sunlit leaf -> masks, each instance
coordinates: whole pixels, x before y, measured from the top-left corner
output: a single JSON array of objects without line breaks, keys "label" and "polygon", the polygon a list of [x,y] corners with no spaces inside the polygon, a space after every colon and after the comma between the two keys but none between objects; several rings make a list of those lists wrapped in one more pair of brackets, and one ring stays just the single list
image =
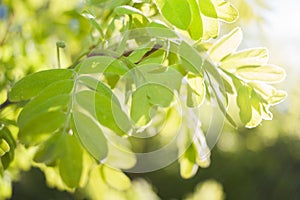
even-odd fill
[{"label": "sunlit leaf", "polygon": [[196,0],[188,0],[189,3],[191,8],[192,15],[192,19],[189,27],[188,28],[188,32],[192,39],[194,40],[198,40],[202,37],[203,33],[203,25],[201,16],[198,4],[197,4]]},{"label": "sunlit leaf", "polygon": [[214,44],[209,50],[209,55],[212,60],[216,62],[218,62],[220,61],[227,56],[232,53],[237,49],[241,42],[243,37],[242,32],[240,28],[236,28],[229,33],[216,42]]},{"label": "sunlit leaf", "polygon": [[242,122],[246,124],[246,123],[250,121],[252,116],[252,111],[250,95],[249,88],[245,86],[244,87],[240,87],[237,92],[237,105],[238,105],[240,110],[239,115]]},{"label": "sunlit leaf", "polygon": [[131,187],[131,183],[129,178],[121,171],[110,167],[105,165],[102,165],[100,169],[102,175],[106,183],[111,187],[118,190],[126,190],[130,188]]},{"label": "sunlit leaf", "polygon": [[196,173],[198,168],[198,166],[196,163],[196,153],[193,144],[191,144],[187,149],[184,154],[180,159],[179,157],[180,167],[180,173],[181,177],[185,178],[186,179],[193,177]]},{"label": "sunlit leaf", "polygon": [[204,16],[202,16],[203,26],[203,33],[202,40],[207,40],[211,38],[216,38],[219,34],[219,23],[217,19],[212,18]]},{"label": "sunlit leaf", "polygon": [[285,77],[285,71],[281,68],[277,66],[273,65],[265,65],[261,66],[249,66],[241,67],[236,70],[236,75],[241,78],[248,81],[259,81],[271,83],[276,83],[282,81]]},{"label": "sunlit leaf", "polygon": [[256,48],[254,49],[248,49],[243,51],[237,52],[223,59],[220,66],[225,69],[230,71],[233,72],[238,68],[244,66],[256,66],[263,65],[267,64],[268,60],[268,50],[265,48]]},{"label": "sunlit leaf", "polygon": [[215,7],[217,12],[218,18],[219,18],[227,22],[234,22],[237,18],[239,14],[237,9],[229,2],[224,0],[213,0],[215,3]]},{"label": "sunlit leaf", "polygon": [[205,98],[205,87],[203,78],[199,76],[190,75],[189,74],[187,78],[188,86],[187,84],[188,89],[187,98],[187,106],[190,107],[199,107],[203,102]]},{"label": "sunlit leaf", "polygon": [[191,22],[192,18],[191,10],[188,1],[184,0],[156,0],[157,5],[161,12],[164,17],[171,23],[175,26],[180,29],[187,30]]},{"label": "sunlit leaf", "polygon": [[198,0],[199,5],[202,13],[206,16],[213,18],[217,18],[218,17],[217,14],[215,7],[211,0]]},{"label": "sunlit leaf", "polygon": [[165,107],[169,106],[173,99],[173,92],[168,88],[162,85],[152,83],[148,83],[140,87],[134,92],[132,96],[131,117],[134,122],[138,125],[142,126],[147,124],[151,119],[151,113],[150,115],[151,108],[155,109],[155,106]]}]

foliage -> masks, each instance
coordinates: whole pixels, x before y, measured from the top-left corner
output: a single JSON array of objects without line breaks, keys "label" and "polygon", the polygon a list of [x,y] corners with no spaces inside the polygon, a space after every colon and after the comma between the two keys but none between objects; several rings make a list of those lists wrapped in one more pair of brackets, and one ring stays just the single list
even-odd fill
[{"label": "foliage", "polygon": [[[205,167],[209,165],[210,148],[214,145],[207,143],[204,133],[208,131],[201,128],[198,113],[204,103],[217,104],[227,121],[233,126],[257,127],[263,120],[273,119],[270,107],[279,103],[285,99],[287,93],[272,86],[284,79],[285,73],[282,68],[268,63],[268,51],[264,48],[257,48],[242,50],[238,49],[243,37],[242,30],[237,27],[224,36],[219,36],[220,22],[234,22],[238,16],[238,12],[232,4],[223,0],[181,0],[131,1],[127,0],[115,1],[91,0],[84,2],[76,1],[57,10],[59,1],[51,1],[34,3],[30,1],[16,4],[12,1],[5,5],[10,11],[1,21],[1,26],[6,27],[1,45],[1,90],[9,90],[7,97],[3,101],[1,115],[6,109],[13,112],[8,116],[0,115],[0,135],[1,177],[9,172],[9,164],[14,161],[15,148],[24,145],[30,153],[30,163],[44,171],[49,185],[70,191],[82,188],[88,197],[100,199],[107,198],[139,199],[135,187],[123,171],[135,171],[143,165],[137,154],[157,150],[175,139],[175,158],[179,157],[180,173],[183,178],[191,178],[197,172],[198,166]],[[47,50],[42,48],[48,37],[54,37],[49,41],[66,40],[57,43],[58,69],[51,68],[44,70],[35,64],[45,64],[44,60],[51,59],[55,61],[55,50],[46,58]],[[34,24],[19,18],[18,11],[26,9],[32,7],[23,17],[41,16]],[[158,158],[152,162],[162,168],[166,164]],[[68,48],[67,53],[61,53],[66,43]],[[11,39],[14,35],[22,35],[16,40]],[[61,65],[61,54],[66,61]],[[47,26],[38,27],[46,21]],[[16,25],[10,21],[16,20]],[[33,56],[27,52],[34,52]],[[66,23],[69,27],[63,28]]]}]

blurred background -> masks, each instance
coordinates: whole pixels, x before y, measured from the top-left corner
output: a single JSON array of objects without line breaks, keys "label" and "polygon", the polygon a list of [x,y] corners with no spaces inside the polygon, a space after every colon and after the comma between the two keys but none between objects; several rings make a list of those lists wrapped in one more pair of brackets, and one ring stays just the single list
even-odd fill
[{"label": "blurred background", "polygon": [[[287,79],[278,86],[288,92],[289,96],[287,100],[272,109],[274,116],[273,121],[264,121],[259,127],[250,130],[241,128],[236,131],[226,125],[218,143],[212,151],[211,164],[208,168],[199,170],[194,178],[187,180],[182,179],[179,174],[179,166],[177,162],[161,170],[144,174],[128,174],[131,178],[139,183],[142,191],[151,190],[153,198],[170,199],[192,199],[217,200],[226,199],[233,200],[240,199],[247,200],[280,199],[295,200],[300,199],[300,93],[299,85],[300,81],[300,61],[299,57],[300,47],[300,28],[298,20],[300,19],[300,2],[295,0],[231,0],[240,12],[240,19],[233,25],[222,24],[224,33],[237,24],[242,27],[244,34],[244,42],[241,48],[266,46],[270,51],[270,62],[283,67],[287,72]],[[6,99],[6,89],[17,80],[25,75],[38,70],[56,67],[56,41],[63,40],[68,44],[62,55],[62,66],[69,66],[85,45],[89,41],[89,24],[75,11],[82,5],[76,1],[68,0],[64,1],[56,0],[0,0],[0,104]],[[20,164],[21,173],[15,172],[16,181],[14,182],[12,199],[80,199],[80,193],[72,195],[47,186],[42,172],[25,164]],[[7,185],[4,180],[0,184],[0,198],[5,194]]]}]

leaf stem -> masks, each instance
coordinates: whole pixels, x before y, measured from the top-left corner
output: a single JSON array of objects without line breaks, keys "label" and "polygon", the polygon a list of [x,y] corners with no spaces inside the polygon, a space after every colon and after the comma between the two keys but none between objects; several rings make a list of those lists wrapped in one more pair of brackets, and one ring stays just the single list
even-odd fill
[{"label": "leaf stem", "polygon": [[63,48],[65,48],[66,44],[65,46],[65,42],[61,41],[57,41],[59,42],[56,42],[57,54],[57,58],[58,66],[59,70],[61,68],[60,55],[60,50],[58,49]]}]

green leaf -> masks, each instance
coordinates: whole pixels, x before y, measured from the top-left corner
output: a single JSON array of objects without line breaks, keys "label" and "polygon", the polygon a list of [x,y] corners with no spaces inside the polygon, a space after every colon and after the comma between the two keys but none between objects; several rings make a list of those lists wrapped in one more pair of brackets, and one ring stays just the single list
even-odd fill
[{"label": "green leaf", "polygon": [[13,102],[22,101],[27,100],[35,96],[40,92],[46,87],[53,83],[53,82],[66,79],[70,79],[73,77],[73,73],[71,70],[63,69],[56,69],[54,70],[48,70],[35,73],[27,76],[16,83],[9,94],[9,100]]},{"label": "green leaf", "polygon": [[184,0],[156,0],[157,5],[163,16],[172,24],[178,28],[183,30],[187,30],[191,22],[192,18],[191,9],[189,4],[188,1]]},{"label": "green leaf", "polygon": [[245,86],[243,86],[239,88],[237,92],[237,104],[240,109],[240,111],[239,113],[241,121],[246,124],[247,123],[251,120],[252,115],[252,111],[250,95],[249,88]]},{"label": "green leaf", "polygon": [[163,85],[171,90],[175,90],[179,91],[181,84],[182,76],[179,72],[174,69],[170,67],[165,67],[161,65],[157,64],[143,64],[138,67],[137,70],[139,72],[146,82],[154,83]]},{"label": "green leaf", "polygon": [[100,162],[102,160],[107,156],[108,151],[107,142],[105,137],[103,133],[96,120],[91,118],[84,114],[74,110],[73,115],[74,124],[73,127],[73,132],[75,132],[78,136],[82,144],[85,148],[96,160]]},{"label": "green leaf", "polygon": [[142,126],[147,124],[151,119],[151,113],[150,115],[151,108],[155,108],[155,106],[166,107],[168,107],[172,101],[174,96],[172,91],[168,88],[162,85],[157,84],[153,83],[148,83],[138,88],[132,95],[131,113],[131,118],[137,125]]},{"label": "green leaf", "polygon": [[116,60],[112,57],[108,56],[95,56],[88,58],[83,61],[76,67],[76,71],[80,74],[86,74],[103,73],[106,69],[107,71],[108,67]]},{"label": "green leaf", "polygon": [[98,92],[85,90],[77,93],[75,97],[76,101],[83,109],[88,111],[92,116],[96,116],[96,119],[104,126],[109,128],[119,135],[123,135],[128,133],[131,128],[131,123],[127,116],[121,108],[119,103],[118,103],[116,98],[111,95],[109,96],[106,94]]},{"label": "green leaf", "polygon": [[142,16],[145,17],[143,13],[139,10],[138,9],[131,6],[125,5],[117,7],[114,10],[114,12],[118,15],[130,15],[137,14]]},{"label": "green leaf", "polygon": [[131,1],[129,0],[88,0],[89,4],[95,6],[102,7],[100,8],[112,9],[118,6],[125,5],[129,3]]},{"label": "green leaf", "polygon": [[34,145],[42,141],[48,137],[50,133],[52,133],[58,129],[63,127],[66,117],[65,113],[64,113],[60,111],[50,111],[52,112],[47,112],[37,115],[27,122],[21,125],[19,125],[19,138],[22,143],[26,145]]},{"label": "green leaf", "polygon": [[10,151],[10,147],[8,143],[4,139],[0,138],[0,157],[1,157],[5,154]]},{"label": "green leaf", "polygon": [[226,22],[233,22],[237,19],[239,15],[238,11],[231,3],[224,0],[214,0],[215,4],[215,7],[217,12],[218,18],[224,20]]},{"label": "green leaf", "polygon": [[262,66],[247,66],[238,68],[235,73],[238,77],[244,80],[249,81],[260,81],[268,83],[276,83],[280,82],[284,79],[286,75],[284,70],[281,68],[277,66],[273,65],[264,65]]},{"label": "green leaf", "polygon": [[131,186],[131,182],[129,178],[120,170],[111,168],[111,167],[105,165],[101,165],[100,172],[103,178],[108,185],[113,188],[119,190],[123,191],[129,189]]},{"label": "green leaf", "polygon": [[137,48],[132,52],[130,54],[128,57],[128,58],[132,63],[136,63],[140,61],[144,57],[146,53],[150,51],[153,47],[154,46],[154,42],[151,42],[147,43],[143,45],[142,45]]},{"label": "green leaf", "polygon": [[256,66],[263,65],[267,64],[269,56],[268,55],[268,50],[265,48],[257,48],[253,49],[249,49],[242,51],[237,52],[223,59],[220,65],[222,68],[227,70],[231,72],[235,72],[236,69],[240,67],[247,66]]},{"label": "green leaf", "polygon": [[162,22],[158,21],[154,21],[150,23],[149,23],[147,27],[146,28],[149,35],[149,36],[153,37],[164,38],[176,38],[178,37],[176,33],[164,24]]},{"label": "green leaf", "polygon": [[64,134],[64,147],[62,150],[64,155],[60,158],[58,168],[59,166],[59,172],[62,179],[67,186],[71,188],[75,188],[79,186],[79,184],[83,168],[83,153],[81,147],[76,139],[74,135]]},{"label": "green leaf", "polygon": [[[211,63],[207,61],[206,60],[203,66],[206,72],[209,83],[210,84],[205,84],[206,86],[209,85],[211,88],[214,94],[220,109],[228,121],[233,127],[237,127],[236,123],[234,121],[231,116],[227,113],[227,105],[228,101],[227,96],[225,85],[224,85],[222,77],[216,67]],[[209,94],[208,92],[205,94]]]},{"label": "green leaf", "polygon": [[139,64],[140,65],[149,64],[153,63],[162,64],[164,61],[166,57],[166,51],[162,49],[159,49],[157,50],[143,58]]},{"label": "green leaf", "polygon": [[233,30],[228,34],[224,36],[216,42],[213,45],[209,50],[209,55],[212,60],[216,62],[218,62],[230,54],[232,54],[237,49],[241,42],[243,37],[242,32],[240,28],[236,28]]},{"label": "green leaf", "polygon": [[187,78],[188,86],[187,84],[188,89],[187,98],[187,106],[190,107],[199,107],[203,102],[205,98],[205,86],[203,78],[199,76],[196,76],[189,74]]},{"label": "green leaf", "polygon": [[16,145],[16,144],[15,140],[10,131],[7,127],[3,127],[1,128],[0,129],[0,142],[1,144],[0,151],[2,151],[0,158],[1,159],[0,166],[2,162],[2,166],[4,170],[5,169],[8,168],[10,163],[14,160],[14,152]]},{"label": "green leaf", "polygon": [[71,93],[72,92],[74,85],[74,81],[72,80],[61,80],[63,81],[58,81],[53,83],[40,92],[39,94],[28,103],[25,106],[20,114],[18,118],[18,125],[22,126],[23,125],[25,124],[30,120],[39,114],[51,111],[57,111],[59,110],[64,111],[67,107],[71,98],[70,92]]},{"label": "green leaf", "polygon": [[36,153],[34,157],[34,161],[36,162],[45,163],[45,164],[50,166],[56,164],[55,162],[63,155],[62,149],[64,149],[64,145],[65,145],[62,140],[63,136],[63,134],[59,132],[60,133],[55,133],[47,140],[39,146]]},{"label": "green leaf", "polygon": [[196,74],[201,74],[202,64],[203,63],[202,58],[196,49],[195,49],[188,44],[186,42],[182,41],[179,47],[179,54],[183,65],[187,71]]},{"label": "green leaf", "polygon": [[201,12],[206,16],[209,17],[213,18],[217,18],[218,17],[217,14],[215,7],[211,0],[198,0],[198,3],[200,7]]},{"label": "green leaf", "polygon": [[189,3],[191,7],[192,17],[192,19],[189,27],[188,28],[188,32],[192,39],[194,40],[198,40],[202,37],[203,33],[203,25],[201,16],[198,4],[197,4],[196,0],[188,0]]}]

